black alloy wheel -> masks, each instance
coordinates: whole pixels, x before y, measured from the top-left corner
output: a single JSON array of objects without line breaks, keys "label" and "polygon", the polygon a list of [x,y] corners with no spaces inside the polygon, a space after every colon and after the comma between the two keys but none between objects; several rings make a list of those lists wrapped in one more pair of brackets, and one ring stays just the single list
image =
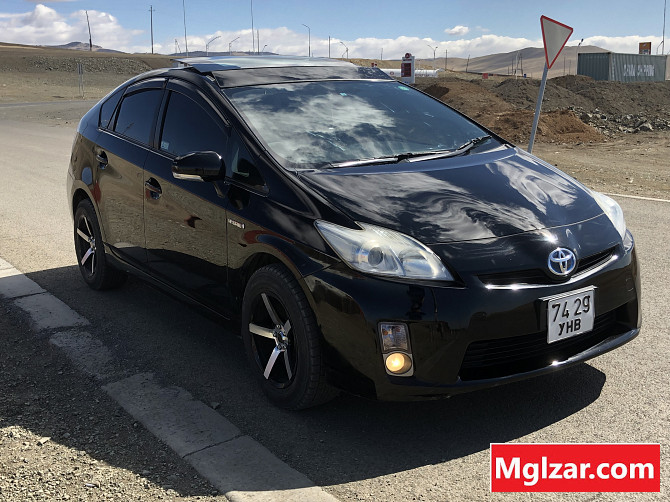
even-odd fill
[{"label": "black alloy wheel", "polygon": [[242,335],[250,362],[256,368],[262,388],[270,400],[280,407],[293,410],[303,409],[323,403],[333,398],[337,393],[326,383],[320,336],[313,313],[305,296],[296,280],[284,266],[275,264],[261,268],[253,274],[245,291],[242,310]]},{"label": "black alloy wheel", "polygon": [[83,200],[77,206],[74,218],[74,233],[75,249],[79,268],[84,280],[92,289],[103,290],[117,287],[124,283],[127,277],[125,273],[110,266],[107,261],[99,225],[92,203],[88,200]]}]

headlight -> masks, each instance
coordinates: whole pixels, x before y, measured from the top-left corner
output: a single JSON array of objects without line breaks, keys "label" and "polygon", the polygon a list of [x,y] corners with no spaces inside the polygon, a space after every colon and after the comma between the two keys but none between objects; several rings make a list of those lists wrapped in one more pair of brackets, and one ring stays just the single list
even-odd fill
[{"label": "headlight", "polygon": [[618,203],[611,198],[601,193],[595,191],[591,191],[594,198],[599,205],[612,222],[622,238],[625,239],[626,233],[626,225],[622,209],[621,208]]},{"label": "headlight", "polygon": [[395,231],[367,224],[357,223],[363,230],[354,230],[323,221],[317,221],[316,226],[320,233],[342,259],[353,268],[363,272],[380,275],[415,279],[453,281],[453,277],[432,250],[413,238]]}]

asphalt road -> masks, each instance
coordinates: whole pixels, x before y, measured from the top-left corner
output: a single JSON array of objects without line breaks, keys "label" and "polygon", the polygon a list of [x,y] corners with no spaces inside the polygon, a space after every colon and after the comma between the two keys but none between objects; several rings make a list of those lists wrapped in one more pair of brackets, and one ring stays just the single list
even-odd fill
[{"label": "asphalt road", "polygon": [[670,203],[619,198],[636,241],[642,269],[644,326],[641,335],[626,346],[570,370],[520,383],[440,401],[413,403],[378,403],[346,395],[322,407],[299,413],[283,412],[268,404],[253,380],[240,339],[231,333],[233,327],[217,323],[133,278],[123,289],[104,293],[90,291],[81,280],[74,257],[71,224],[65,193],[65,180],[74,126],[11,119],[0,113],[0,256],[90,321],[90,330],[134,373],[153,372],[162,384],[181,387],[206,404],[219,403],[218,411],[240,429],[330,493],[343,500],[528,500],[525,494],[489,494],[489,444],[493,442],[596,443],[661,443],[661,494],[536,494],[536,500],[666,500],[670,468],[670,384],[670,321],[667,312],[670,296]]}]

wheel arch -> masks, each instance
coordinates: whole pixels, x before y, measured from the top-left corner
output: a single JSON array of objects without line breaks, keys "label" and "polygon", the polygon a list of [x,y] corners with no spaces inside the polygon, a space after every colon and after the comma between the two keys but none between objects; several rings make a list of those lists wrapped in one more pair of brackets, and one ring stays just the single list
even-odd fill
[{"label": "wheel arch", "polygon": [[104,226],[102,225],[102,221],[100,216],[99,209],[94,196],[90,191],[89,186],[80,181],[75,183],[72,189],[71,204],[71,217],[74,218],[78,205],[84,200],[88,200],[92,205],[95,211],[103,241],[106,242],[106,235]]},{"label": "wheel arch", "polygon": [[256,271],[268,265],[275,264],[280,264],[287,268],[299,284],[312,310],[316,312],[314,299],[303,277],[305,277],[329,266],[335,261],[315,251],[296,247],[295,243],[290,243],[277,236],[266,235],[258,239],[257,250],[247,256],[240,267],[235,270],[231,279],[232,292],[241,307],[245,290],[250,279]]}]

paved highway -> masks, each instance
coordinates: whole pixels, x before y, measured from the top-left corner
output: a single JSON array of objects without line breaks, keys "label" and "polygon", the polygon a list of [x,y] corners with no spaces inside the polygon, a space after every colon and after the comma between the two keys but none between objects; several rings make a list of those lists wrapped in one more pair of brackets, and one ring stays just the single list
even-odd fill
[{"label": "paved highway", "polygon": [[[86,330],[103,343],[132,373],[153,373],[160,384],[181,387],[206,404],[219,403],[218,412],[247,435],[258,441],[280,459],[340,500],[480,500],[484,499],[527,500],[525,494],[493,495],[489,492],[489,444],[493,442],[599,443],[604,442],[662,443],[662,494],[598,494],[598,500],[666,500],[670,466],[670,384],[670,317],[667,312],[670,301],[670,202],[618,198],[635,237],[642,268],[644,325],[640,337],[622,348],[562,373],[440,401],[413,403],[377,403],[345,395],[327,405],[300,413],[283,412],[268,404],[252,379],[240,339],[231,334],[232,327],[212,321],[133,278],[122,290],[100,293],[89,290],[80,278],[74,257],[71,224],[65,193],[65,179],[74,127],[0,118],[0,256],[91,322]],[[566,494],[538,494],[540,500],[566,500]],[[573,494],[571,500],[593,500],[593,496]]]}]

